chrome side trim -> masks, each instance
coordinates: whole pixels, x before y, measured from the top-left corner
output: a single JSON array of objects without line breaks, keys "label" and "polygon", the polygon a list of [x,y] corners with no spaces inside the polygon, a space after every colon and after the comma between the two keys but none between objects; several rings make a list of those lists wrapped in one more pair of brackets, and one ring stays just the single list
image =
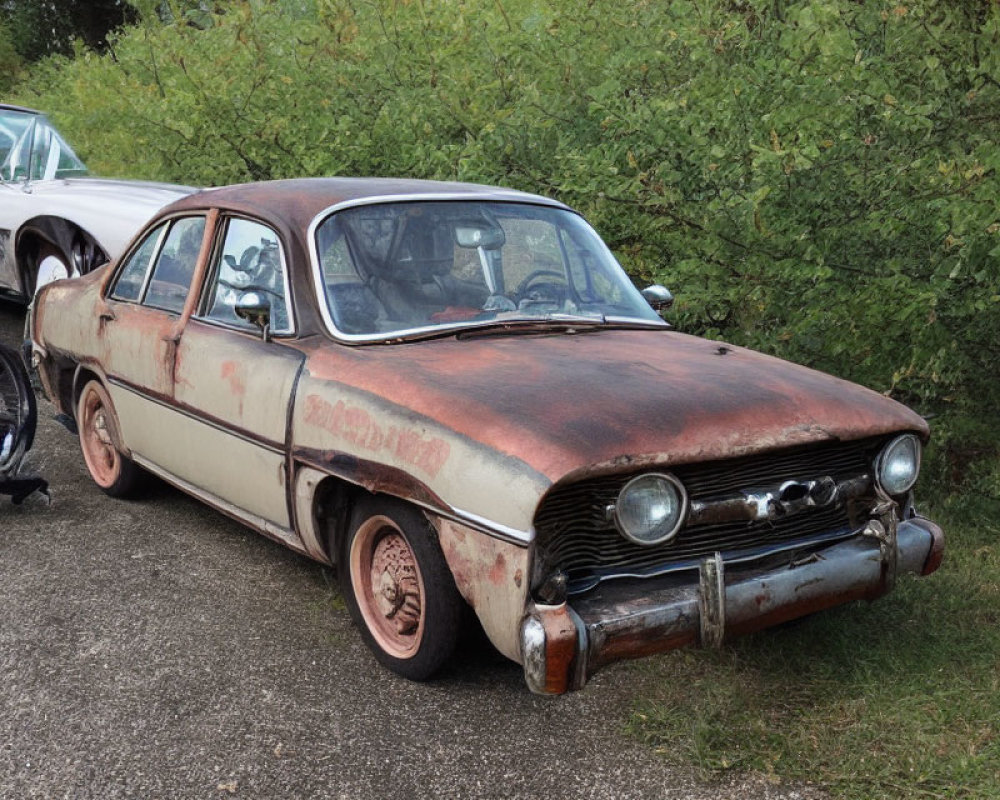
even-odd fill
[{"label": "chrome side trim", "polygon": [[454,507],[447,510],[418,503],[413,503],[437,515],[464,525],[503,541],[527,547],[535,538],[535,530],[523,531],[505,526],[474,514]]}]

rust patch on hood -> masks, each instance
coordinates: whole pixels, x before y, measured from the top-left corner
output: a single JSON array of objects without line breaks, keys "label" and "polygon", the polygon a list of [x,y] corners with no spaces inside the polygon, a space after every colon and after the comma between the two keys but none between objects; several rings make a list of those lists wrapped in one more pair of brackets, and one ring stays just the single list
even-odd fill
[{"label": "rust patch on hood", "polygon": [[[723,358],[718,355],[719,343],[670,331],[603,331],[572,335],[521,335],[436,340],[388,346],[350,347],[315,341],[299,345],[309,355],[306,367],[313,377],[345,383],[406,407],[500,453],[517,458],[554,481],[583,466],[637,458],[666,464],[720,459],[820,441],[857,439],[898,430],[912,430],[926,437],[927,423],[906,407],[865,388],[801,366],[738,347],[730,347]],[[364,440],[363,429],[315,406],[311,414]]]}]

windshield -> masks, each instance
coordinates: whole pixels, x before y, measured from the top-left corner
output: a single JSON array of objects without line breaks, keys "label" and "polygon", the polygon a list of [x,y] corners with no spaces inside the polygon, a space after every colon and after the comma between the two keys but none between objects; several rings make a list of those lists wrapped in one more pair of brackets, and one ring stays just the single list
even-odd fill
[{"label": "windshield", "polygon": [[474,327],[496,323],[547,322],[600,324],[610,320],[659,325],[664,324],[636,290],[601,239],[579,215],[562,209],[532,204],[477,201],[422,201],[366,205],[337,211],[321,223],[316,230],[316,245],[329,317],[337,331],[350,337],[385,338],[382,334],[425,333],[441,329]]},{"label": "windshield", "polygon": [[84,165],[44,116],[14,109],[0,109],[0,179],[5,181],[48,180],[83,175],[87,172]]}]

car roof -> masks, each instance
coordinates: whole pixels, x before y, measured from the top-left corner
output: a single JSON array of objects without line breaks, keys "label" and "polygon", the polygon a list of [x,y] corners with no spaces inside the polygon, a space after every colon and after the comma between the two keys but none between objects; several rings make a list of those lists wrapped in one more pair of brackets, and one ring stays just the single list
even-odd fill
[{"label": "car roof", "polygon": [[515,190],[477,184],[394,178],[332,178],[305,178],[240,184],[202,190],[177,201],[162,210],[165,215],[187,210],[211,208],[241,212],[263,219],[279,221],[290,228],[304,231],[319,214],[336,206],[381,202],[453,199],[468,199],[531,203],[566,208],[563,204],[551,199]]}]

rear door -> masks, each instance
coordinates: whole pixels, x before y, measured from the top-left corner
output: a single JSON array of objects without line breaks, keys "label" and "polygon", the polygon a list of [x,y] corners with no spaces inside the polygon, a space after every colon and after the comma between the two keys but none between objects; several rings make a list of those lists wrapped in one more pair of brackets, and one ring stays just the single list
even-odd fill
[{"label": "rear door", "polygon": [[128,256],[112,283],[99,314],[99,362],[104,369],[125,442],[137,460],[158,463],[169,460],[173,445],[171,426],[176,415],[173,406],[173,371],[178,331],[200,251],[211,233],[206,227],[206,214],[193,214],[168,220],[152,230]]}]

